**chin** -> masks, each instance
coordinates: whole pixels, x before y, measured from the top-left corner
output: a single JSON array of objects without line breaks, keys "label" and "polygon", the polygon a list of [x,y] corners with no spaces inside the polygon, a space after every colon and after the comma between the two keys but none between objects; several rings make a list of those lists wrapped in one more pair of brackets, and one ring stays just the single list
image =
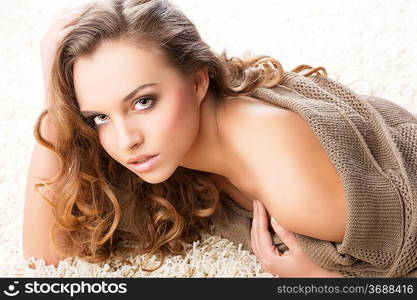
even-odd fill
[{"label": "chin", "polygon": [[163,182],[170,178],[174,172],[175,172],[176,168],[167,172],[162,172],[165,170],[156,170],[149,172],[148,173],[148,174],[145,173],[138,175],[143,180],[148,183],[153,184],[158,184]]},{"label": "chin", "polygon": [[143,180],[144,181],[150,184],[158,184],[164,182],[164,180],[152,180],[145,178],[141,177]]}]

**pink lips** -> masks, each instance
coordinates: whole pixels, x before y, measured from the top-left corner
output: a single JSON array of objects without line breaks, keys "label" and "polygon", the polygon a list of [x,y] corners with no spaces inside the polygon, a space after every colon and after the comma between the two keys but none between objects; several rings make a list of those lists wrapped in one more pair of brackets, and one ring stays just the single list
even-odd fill
[{"label": "pink lips", "polygon": [[133,170],[135,170],[139,172],[144,172],[148,171],[154,167],[157,162],[158,162],[160,157],[159,154],[156,155],[146,160],[145,162],[139,163],[134,162],[129,164]]},{"label": "pink lips", "polygon": [[127,163],[129,164],[132,163],[140,161],[148,157],[154,156],[156,155],[141,154],[143,155],[140,155],[136,157],[129,159]]}]

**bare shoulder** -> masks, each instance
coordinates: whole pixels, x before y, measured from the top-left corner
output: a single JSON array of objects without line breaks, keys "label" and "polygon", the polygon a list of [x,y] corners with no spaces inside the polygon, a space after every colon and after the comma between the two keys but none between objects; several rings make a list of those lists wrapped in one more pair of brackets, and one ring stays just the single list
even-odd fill
[{"label": "bare shoulder", "polygon": [[226,105],[224,122],[226,129],[228,139],[232,141],[232,146],[239,150],[240,155],[241,154],[246,158],[257,156],[261,152],[272,147],[280,150],[279,156],[283,157],[285,153],[282,151],[289,151],[291,147],[290,140],[295,143],[297,139],[307,140],[301,136],[308,134],[310,130],[304,120],[294,112],[288,109],[254,98],[247,97],[245,98],[232,98],[228,100]]},{"label": "bare shoulder", "polygon": [[238,137],[234,138],[236,146],[247,165],[247,169],[256,183],[258,200],[262,202],[270,214],[289,230],[319,239],[333,241],[342,241],[345,233],[346,223],[346,202],[343,187],[336,169],[314,133],[304,119],[296,113],[284,108],[272,109],[268,106],[247,103],[239,105],[235,104],[236,110],[234,117],[236,125],[235,132]]},{"label": "bare shoulder", "polygon": [[[224,132],[226,133],[227,139],[231,142],[231,146],[235,148],[244,155],[248,155],[254,151],[258,152],[257,148],[261,146],[262,140],[258,139],[259,135],[266,136],[270,136],[270,132],[277,134],[276,127],[280,127],[292,122],[288,119],[296,118],[296,114],[289,110],[267,102],[251,97],[227,98],[225,107],[223,120]],[[247,145],[248,141],[253,141],[250,146]]]},{"label": "bare shoulder", "polygon": [[263,101],[252,97],[246,96],[242,96],[240,97],[231,97],[225,100],[226,114],[230,120],[232,125],[233,124],[239,125],[240,121],[247,118],[264,116],[266,114],[271,115],[276,114],[280,114],[284,113],[289,114],[294,113],[287,109],[274,104]]}]

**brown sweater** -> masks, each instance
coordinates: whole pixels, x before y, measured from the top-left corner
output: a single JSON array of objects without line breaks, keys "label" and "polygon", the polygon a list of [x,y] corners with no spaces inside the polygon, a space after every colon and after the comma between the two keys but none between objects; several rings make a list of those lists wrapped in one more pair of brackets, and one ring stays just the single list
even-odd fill
[{"label": "brown sweater", "polygon": [[[346,277],[417,277],[417,116],[394,103],[379,97],[360,95],[335,80],[320,75],[304,76],[298,73],[285,72],[284,79],[274,88],[256,88],[251,96],[291,110],[297,113],[308,123],[340,175],[346,195],[348,220],[345,237],[342,242],[328,242],[295,233],[298,241],[308,256],[314,261],[326,269],[339,272]],[[250,231],[252,224],[252,212],[243,209],[223,193],[224,207],[229,220],[225,221],[217,216],[212,218],[214,233],[223,236],[251,252]],[[274,243],[282,252],[288,249],[274,233]]]}]

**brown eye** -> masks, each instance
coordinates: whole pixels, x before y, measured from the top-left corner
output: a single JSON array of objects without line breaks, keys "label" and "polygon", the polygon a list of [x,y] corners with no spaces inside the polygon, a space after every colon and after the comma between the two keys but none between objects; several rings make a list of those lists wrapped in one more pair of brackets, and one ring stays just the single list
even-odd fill
[{"label": "brown eye", "polygon": [[94,124],[97,126],[100,126],[100,123],[97,125],[98,124],[94,121],[97,119],[101,122],[104,121],[104,118],[101,118],[101,116],[106,116],[102,114],[99,115],[96,115],[93,119]]},{"label": "brown eye", "polygon": [[140,98],[135,102],[134,106],[136,106],[138,104],[144,105],[145,106],[145,110],[148,109],[153,106],[153,105],[156,100],[154,97],[150,96],[145,96]]},{"label": "brown eye", "polygon": [[[155,104],[157,97],[152,95],[148,96],[144,96],[139,98],[134,104],[134,106],[135,106],[139,104],[145,109],[138,109],[144,111],[145,111],[152,108]],[[101,124],[105,124],[105,119],[106,115],[102,114],[97,114],[86,119],[87,124],[93,128],[96,129],[96,128],[101,126]]]}]

